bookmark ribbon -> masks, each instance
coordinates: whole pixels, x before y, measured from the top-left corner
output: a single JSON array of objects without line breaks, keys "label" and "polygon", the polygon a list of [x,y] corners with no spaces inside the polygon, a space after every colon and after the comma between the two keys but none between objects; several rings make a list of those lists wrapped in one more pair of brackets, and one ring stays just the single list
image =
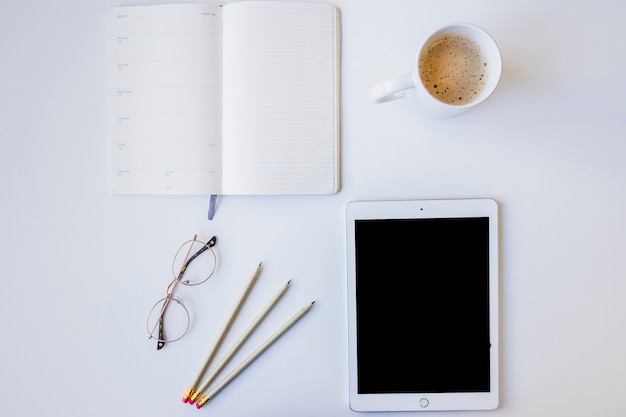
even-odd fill
[{"label": "bookmark ribbon", "polygon": [[208,220],[213,220],[214,215],[215,215],[217,199],[218,195],[211,195],[210,197],[208,213]]}]

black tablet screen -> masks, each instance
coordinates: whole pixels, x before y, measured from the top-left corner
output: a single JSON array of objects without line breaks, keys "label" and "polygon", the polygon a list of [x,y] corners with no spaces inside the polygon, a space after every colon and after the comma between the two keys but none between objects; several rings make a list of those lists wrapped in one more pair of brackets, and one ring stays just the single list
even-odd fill
[{"label": "black tablet screen", "polygon": [[357,220],[355,224],[358,390],[359,394],[397,393],[489,392],[490,387],[489,290],[489,218]]}]

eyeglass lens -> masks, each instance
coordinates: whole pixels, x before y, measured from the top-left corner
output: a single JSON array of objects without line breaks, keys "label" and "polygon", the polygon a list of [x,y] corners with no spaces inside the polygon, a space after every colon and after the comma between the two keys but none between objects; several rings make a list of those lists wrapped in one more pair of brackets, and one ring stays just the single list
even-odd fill
[{"label": "eyeglass lens", "polygon": [[191,286],[200,284],[208,280],[215,270],[216,264],[216,256],[211,248],[215,243],[215,237],[206,243],[196,240],[191,240],[184,243],[177,251],[172,264],[172,273],[174,278],[180,279],[180,283]]}]

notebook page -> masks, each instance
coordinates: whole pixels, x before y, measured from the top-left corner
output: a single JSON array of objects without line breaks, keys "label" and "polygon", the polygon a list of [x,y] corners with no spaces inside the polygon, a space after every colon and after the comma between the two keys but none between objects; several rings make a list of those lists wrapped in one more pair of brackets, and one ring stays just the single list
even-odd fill
[{"label": "notebook page", "polygon": [[337,192],[339,185],[339,58],[338,10],[326,3],[261,2],[232,2],[224,7],[223,33],[224,43],[223,64],[224,194],[325,194]]},{"label": "notebook page", "polygon": [[221,154],[221,7],[202,4],[181,4],[114,8],[109,13],[109,161],[111,192],[121,194],[211,194],[221,192],[222,161]]}]

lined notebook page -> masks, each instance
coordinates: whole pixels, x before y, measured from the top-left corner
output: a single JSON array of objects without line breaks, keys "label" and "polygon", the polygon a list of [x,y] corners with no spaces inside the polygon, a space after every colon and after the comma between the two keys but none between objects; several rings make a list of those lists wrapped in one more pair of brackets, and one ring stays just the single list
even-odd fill
[{"label": "lined notebook page", "polygon": [[221,192],[221,10],[219,6],[199,4],[117,7],[109,13],[109,147],[110,191],[121,194],[212,194]]},{"label": "lined notebook page", "polygon": [[279,2],[241,2],[224,5],[223,28],[223,163],[225,167],[223,181],[225,194],[325,194],[337,192],[339,187],[339,74],[340,46],[337,9],[327,4]]}]

